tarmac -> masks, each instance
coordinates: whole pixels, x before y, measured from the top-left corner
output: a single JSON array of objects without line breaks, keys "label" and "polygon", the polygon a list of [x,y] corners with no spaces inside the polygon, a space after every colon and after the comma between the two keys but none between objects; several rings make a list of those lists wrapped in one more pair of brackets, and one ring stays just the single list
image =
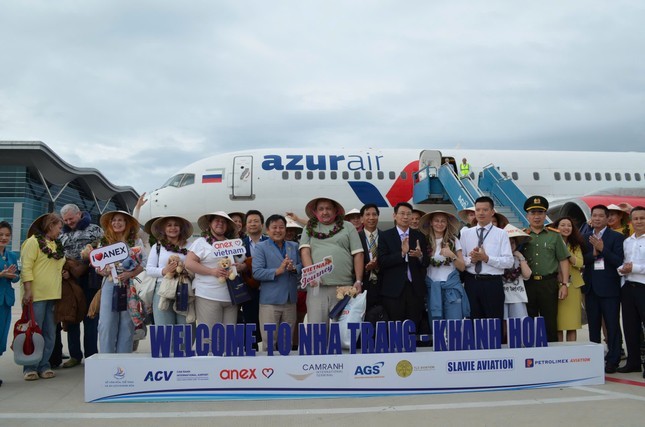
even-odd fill
[{"label": "tarmac", "polygon": [[[171,425],[210,426],[215,424],[230,426],[351,426],[358,422],[371,426],[415,425],[522,426],[645,426],[645,380],[640,373],[606,375],[605,385],[509,391],[429,395],[328,399],[143,403],[84,403],[84,365],[68,369],[56,369],[56,378],[29,382],[23,380],[21,367],[14,363],[12,351],[8,349],[0,358],[0,377],[3,381],[0,391],[0,426],[46,426],[87,427],[124,425],[127,421],[138,427]],[[137,353],[150,353],[149,340],[140,341]],[[588,332],[585,326],[578,334],[578,341],[588,342]],[[19,306],[13,309],[12,325],[19,317]],[[65,336],[63,332],[64,353],[68,354]]]}]

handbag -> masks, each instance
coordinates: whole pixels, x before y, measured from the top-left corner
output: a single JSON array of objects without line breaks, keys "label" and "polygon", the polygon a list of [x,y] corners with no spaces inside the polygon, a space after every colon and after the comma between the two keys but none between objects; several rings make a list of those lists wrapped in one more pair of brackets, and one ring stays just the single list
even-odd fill
[{"label": "handbag", "polygon": [[227,279],[226,281],[232,305],[238,305],[246,302],[252,299],[248,286],[244,282],[238,274],[233,280]]},{"label": "handbag", "polygon": [[128,309],[128,304],[127,300],[128,294],[128,286],[124,286],[120,283],[114,285],[113,289],[112,298],[112,312],[119,312]]},{"label": "handbag", "polygon": [[246,284],[253,289],[258,289],[261,283],[253,277],[252,272],[252,257],[249,257],[244,260],[246,266],[246,270],[242,272],[242,276]]},{"label": "handbag", "polygon": [[23,305],[21,318],[14,324],[14,338],[11,347],[14,352],[14,360],[16,364],[27,366],[37,364],[42,358],[44,347],[44,340],[41,329],[36,322],[33,307],[33,302]]},{"label": "handbag", "polygon": [[175,305],[175,310],[177,311],[184,312],[188,310],[189,298],[189,292],[188,290],[189,284],[183,281],[178,284],[176,288]]}]

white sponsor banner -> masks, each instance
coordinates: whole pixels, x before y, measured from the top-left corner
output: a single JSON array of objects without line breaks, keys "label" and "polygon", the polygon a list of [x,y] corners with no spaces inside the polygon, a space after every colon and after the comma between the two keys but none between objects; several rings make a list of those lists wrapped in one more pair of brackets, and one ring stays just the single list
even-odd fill
[{"label": "white sponsor banner", "polygon": [[602,344],[569,344],[549,343],[550,347],[436,352],[422,347],[413,353],[353,354],[305,356],[294,355],[286,356],[225,357],[155,358],[145,354],[96,354],[86,360],[85,371],[85,402],[117,402],[292,399],[451,393],[456,392],[505,390],[604,384],[604,354]]},{"label": "white sponsor banner", "polygon": [[230,239],[232,240],[217,241],[213,243],[213,255],[218,258],[222,258],[232,256],[246,255],[246,250],[243,243],[242,239]]}]

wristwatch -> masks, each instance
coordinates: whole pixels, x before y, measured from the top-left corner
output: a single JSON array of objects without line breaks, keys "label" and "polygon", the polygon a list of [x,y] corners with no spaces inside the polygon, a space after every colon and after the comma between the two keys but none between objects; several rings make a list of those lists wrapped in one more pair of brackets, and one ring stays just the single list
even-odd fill
[{"label": "wristwatch", "polygon": [[562,282],[558,285],[562,286],[566,286],[568,289],[570,285],[570,283],[564,283]]}]

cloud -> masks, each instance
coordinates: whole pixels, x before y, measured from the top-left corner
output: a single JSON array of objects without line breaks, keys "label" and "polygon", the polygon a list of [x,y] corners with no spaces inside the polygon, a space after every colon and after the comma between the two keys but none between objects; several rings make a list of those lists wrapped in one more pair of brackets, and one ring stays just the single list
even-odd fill
[{"label": "cloud", "polygon": [[2,5],[0,12],[0,139],[42,140],[75,166],[97,168],[116,184],[131,185],[141,192],[158,187],[181,166],[218,152],[261,147],[440,147],[611,150],[641,150],[644,135],[645,45],[641,29],[645,11],[638,1],[587,1],[520,3],[496,0],[479,3],[461,1],[445,2],[294,2],[245,2],[197,1],[187,4],[154,1],[124,2],[28,1]]}]

